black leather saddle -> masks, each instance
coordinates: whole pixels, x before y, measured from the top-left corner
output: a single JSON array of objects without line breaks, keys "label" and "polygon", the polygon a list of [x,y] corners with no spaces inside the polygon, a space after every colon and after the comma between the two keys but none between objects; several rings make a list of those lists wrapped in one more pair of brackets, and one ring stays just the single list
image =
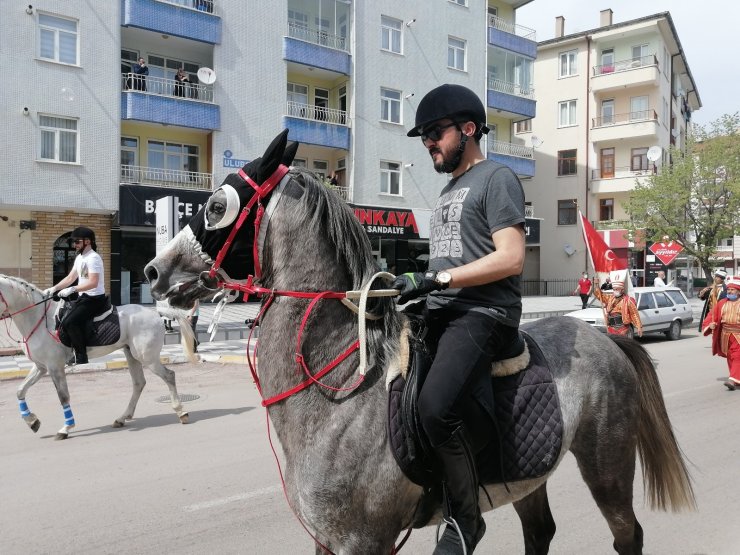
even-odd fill
[{"label": "black leather saddle", "polygon": [[[110,345],[116,343],[120,338],[120,323],[117,308],[110,303],[110,299],[107,295],[104,307],[90,320],[86,324],[85,330],[86,342],[87,347],[92,347]],[[59,332],[59,338],[61,343],[68,347],[72,346],[69,337],[64,328],[64,318],[71,307],[66,302],[57,315],[56,320],[56,327]]]}]

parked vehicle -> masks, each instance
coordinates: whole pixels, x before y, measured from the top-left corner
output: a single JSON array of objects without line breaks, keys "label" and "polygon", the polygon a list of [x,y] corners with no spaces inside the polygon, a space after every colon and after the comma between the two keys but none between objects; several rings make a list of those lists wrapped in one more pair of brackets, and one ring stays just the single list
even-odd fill
[{"label": "parked vehicle", "polygon": [[[671,340],[676,340],[680,338],[682,329],[693,321],[692,308],[684,293],[677,287],[637,287],[630,290],[630,295],[636,300],[637,306],[643,326],[643,333],[663,333]],[[606,328],[601,305],[598,300],[594,299],[589,308],[568,313],[566,316],[574,317],[585,321],[606,334]],[[631,329],[628,335],[632,336],[635,332]]]}]

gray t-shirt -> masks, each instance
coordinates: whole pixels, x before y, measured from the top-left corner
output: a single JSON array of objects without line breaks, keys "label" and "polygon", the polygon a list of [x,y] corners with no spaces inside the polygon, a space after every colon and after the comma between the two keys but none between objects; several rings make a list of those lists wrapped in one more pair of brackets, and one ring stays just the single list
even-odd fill
[{"label": "gray t-shirt", "polygon": [[[451,180],[441,193],[434,210],[431,223],[429,268],[438,271],[465,265],[495,251],[491,236],[494,232],[508,227],[523,226],[525,222],[524,205],[524,194],[519,178],[506,166],[492,161],[486,160],[477,164],[460,176]],[[469,310],[482,307],[493,317],[510,326],[518,326],[522,312],[520,281],[519,276],[512,276],[495,282],[474,287],[452,288],[430,294],[427,299],[427,306],[431,309],[446,308],[450,309]]]}]

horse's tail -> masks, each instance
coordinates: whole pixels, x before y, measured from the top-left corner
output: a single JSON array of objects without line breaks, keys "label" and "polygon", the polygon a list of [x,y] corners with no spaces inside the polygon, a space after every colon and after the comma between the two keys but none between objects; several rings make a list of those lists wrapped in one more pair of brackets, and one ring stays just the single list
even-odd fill
[{"label": "horse's tail", "polygon": [[683,510],[696,510],[696,501],[690,475],[685,462],[683,454],[677,442],[667,413],[658,378],[653,362],[646,350],[637,342],[624,336],[610,335],[610,337],[632,362],[638,377],[640,416],[638,426],[638,439],[637,448],[641,463],[646,497],[651,509],[670,510],[676,512]]}]

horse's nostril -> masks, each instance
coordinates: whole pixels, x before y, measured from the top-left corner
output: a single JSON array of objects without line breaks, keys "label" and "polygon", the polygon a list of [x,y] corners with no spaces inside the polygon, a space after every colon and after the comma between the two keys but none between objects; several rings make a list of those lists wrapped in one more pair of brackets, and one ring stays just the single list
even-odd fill
[{"label": "horse's nostril", "polygon": [[153,285],[156,281],[158,277],[158,272],[156,268],[152,264],[148,264],[144,270],[144,274],[149,283]]}]

